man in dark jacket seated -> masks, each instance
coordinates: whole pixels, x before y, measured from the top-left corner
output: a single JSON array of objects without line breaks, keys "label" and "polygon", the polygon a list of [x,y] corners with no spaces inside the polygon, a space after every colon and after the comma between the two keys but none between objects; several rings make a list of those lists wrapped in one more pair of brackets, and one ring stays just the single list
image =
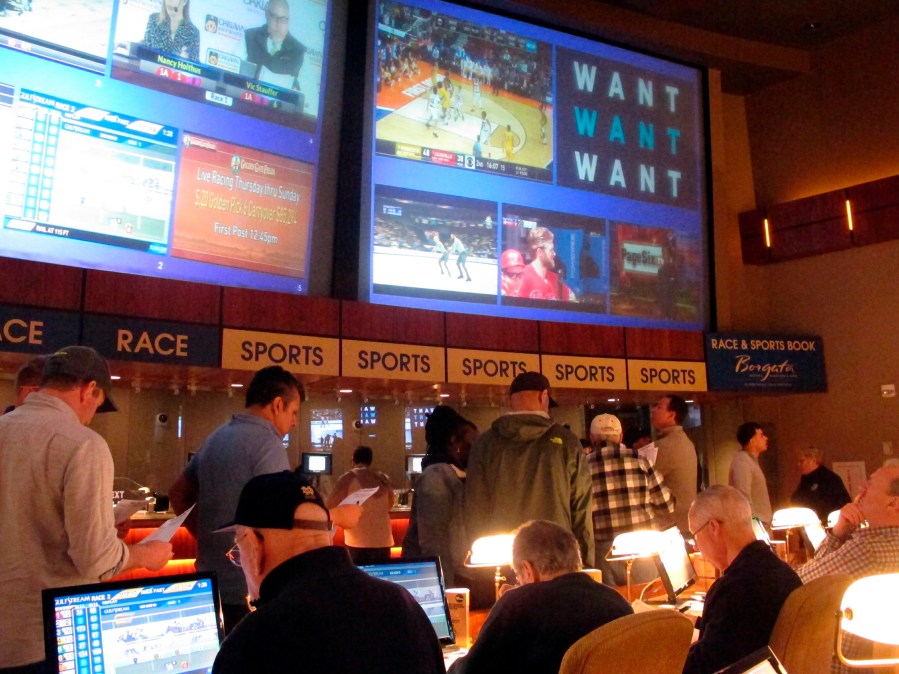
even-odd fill
[{"label": "man in dark jacket seated", "polygon": [[492,609],[469,653],[455,662],[449,670],[450,674],[471,674],[505,672],[526,672],[530,674],[556,674],[566,651],[580,638],[608,622],[632,613],[632,609],[620,594],[580,572],[581,564],[578,543],[571,532],[554,523],[543,520],[533,520],[523,525],[517,530],[513,545],[512,561],[520,586],[505,592]]},{"label": "man in dark jacket seated", "polygon": [[707,561],[720,571],[721,575],[712,585],[707,593],[702,616],[697,624],[700,631],[698,641],[690,648],[683,674],[711,674],[768,644],[775,623],[781,608],[788,595],[802,584],[796,572],[774,554],[766,543],[756,540],[752,527],[751,508],[746,498],[735,487],[715,485],[697,495],[689,511],[689,527],[697,547]]},{"label": "man in dark jacket seated", "polygon": [[243,618],[226,638],[212,668],[215,674],[279,674],[300,670],[322,674],[415,672],[425,674],[442,674],[445,666],[434,628],[411,594],[396,584],[371,577],[354,566],[345,548],[331,546],[329,514],[320,495],[304,479],[288,471],[253,477],[242,490],[234,522],[226,528],[234,530],[235,546],[228,554],[243,570],[256,610]]}]

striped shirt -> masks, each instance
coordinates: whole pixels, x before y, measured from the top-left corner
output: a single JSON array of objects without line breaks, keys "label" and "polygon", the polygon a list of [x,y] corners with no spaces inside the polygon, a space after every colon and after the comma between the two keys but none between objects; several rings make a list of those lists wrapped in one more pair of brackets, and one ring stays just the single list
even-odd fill
[{"label": "striped shirt", "polygon": [[597,450],[587,457],[592,479],[594,533],[596,540],[611,540],[618,534],[643,528],[651,528],[656,516],[663,513],[674,513],[675,499],[670,489],[664,485],[661,477],[645,459],[639,457],[637,451],[620,445],[609,445]]}]

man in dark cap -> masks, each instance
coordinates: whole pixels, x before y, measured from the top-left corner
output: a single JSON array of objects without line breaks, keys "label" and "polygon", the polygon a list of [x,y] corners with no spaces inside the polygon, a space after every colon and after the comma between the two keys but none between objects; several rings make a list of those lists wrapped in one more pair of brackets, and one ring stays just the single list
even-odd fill
[{"label": "man in dark cap", "polygon": [[117,411],[110,397],[111,383],[107,362],[89,347],[71,346],[58,351],[47,358],[38,390],[27,396],[22,405],[0,418],[0,541],[0,630],[0,671],[14,669],[17,673],[55,671],[44,659],[41,589],[100,582],[128,569],[143,567],[158,571],[173,555],[168,542],[154,541],[128,546],[117,537],[112,508],[113,459],[103,438],[87,427],[97,412]]},{"label": "man in dark cap", "polygon": [[550,395],[550,386],[546,377],[537,372],[525,372],[516,376],[510,387],[510,412],[500,417],[472,446],[467,473],[465,510],[468,536],[471,541],[486,535],[511,532],[526,521],[540,519],[551,521],[572,532],[578,541],[584,563],[592,567],[594,560],[594,542],[591,512],[592,505],[591,476],[579,441],[571,431],[554,422],[549,414],[549,409],[556,406]]},{"label": "man in dark cap", "polygon": [[396,672],[444,673],[444,664],[434,628],[411,594],[397,585],[368,575],[354,566],[345,548],[331,545],[329,513],[320,495],[306,480],[290,471],[254,476],[241,491],[234,520],[224,530],[234,530],[234,546],[228,556],[242,568],[256,610],[240,621],[224,642],[213,666],[213,674],[245,673],[272,674],[301,670],[323,674],[361,672],[372,674],[392,674]]}]

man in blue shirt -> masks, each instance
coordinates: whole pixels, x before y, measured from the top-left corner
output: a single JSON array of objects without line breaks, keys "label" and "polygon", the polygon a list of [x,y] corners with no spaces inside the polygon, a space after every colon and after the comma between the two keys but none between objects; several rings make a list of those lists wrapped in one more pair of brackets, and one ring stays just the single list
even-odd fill
[{"label": "man in blue shirt", "polygon": [[218,428],[207,438],[170,490],[170,500],[176,513],[181,513],[195,503],[197,513],[188,518],[187,525],[198,540],[197,570],[214,570],[218,578],[226,630],[230,630],[248,611],[245,598],[248,591],[242,572],[228,561],[226,554],[233,543],[229,536],[212,532],[223,522],[233,517],[242,488],[254,476],[288,470],[290,466],[282,439],[296,424],[301,399],[300,386],[295,377],[279,366],[270,366],[257,372],[246,391],[246,409]]}]

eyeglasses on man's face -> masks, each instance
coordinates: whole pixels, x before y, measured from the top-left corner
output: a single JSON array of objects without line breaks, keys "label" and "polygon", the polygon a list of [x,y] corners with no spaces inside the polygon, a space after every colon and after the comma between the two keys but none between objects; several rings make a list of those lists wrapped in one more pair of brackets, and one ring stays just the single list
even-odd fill
[{"label": "eyeglasses on man's face", "polygon": [[696,530],[690,532],[692,538],[695,540],[699,532],[700,533],[712,520],[712,518],[710,518]]},{"label": "eyeglasses on man's face", "polygon": [[241,563],[240,542],[251,533],[255,533],[261,539],[261,535],[257,532],[253,532],[252,530],[248,530],[241,536],[236,539],[234,545],[226,552],[226,556],[233,565],[239,568],[243,565]]}]

